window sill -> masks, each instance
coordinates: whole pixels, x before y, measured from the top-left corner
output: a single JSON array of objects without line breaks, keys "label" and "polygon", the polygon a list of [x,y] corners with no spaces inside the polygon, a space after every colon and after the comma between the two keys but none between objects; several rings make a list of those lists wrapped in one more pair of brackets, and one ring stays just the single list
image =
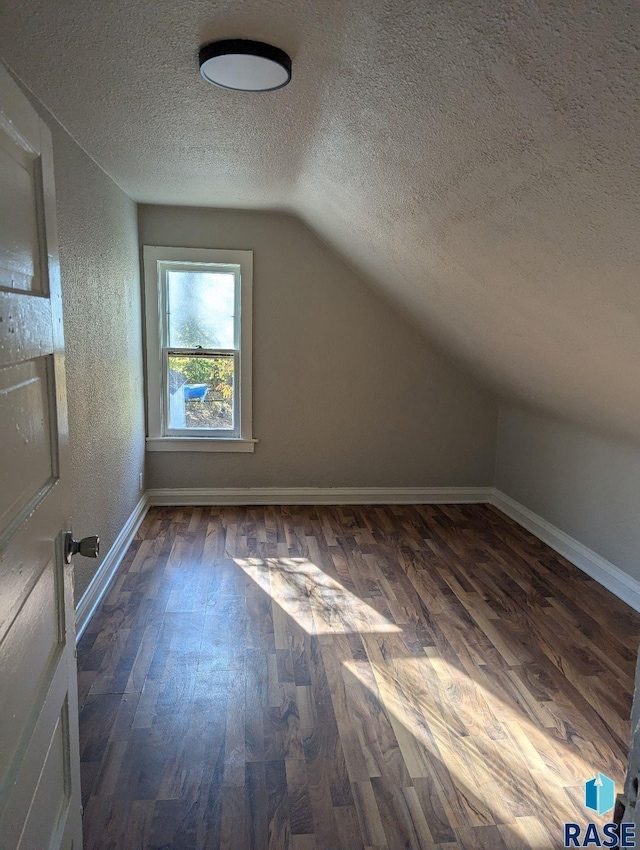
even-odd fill
[{"label": "window sill", "polygon": [[233,439],[199,437],[146,437],[146,450],[151,452],[162,451],[203,452],[253,452],[257,440],[253,439],[231,438]]}]

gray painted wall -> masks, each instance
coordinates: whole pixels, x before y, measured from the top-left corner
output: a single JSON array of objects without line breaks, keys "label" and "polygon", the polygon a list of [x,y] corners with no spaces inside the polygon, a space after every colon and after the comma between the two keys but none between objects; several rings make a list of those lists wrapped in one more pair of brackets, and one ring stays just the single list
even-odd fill
[{"label": "gray painted wall", "polygon": [[254,250],[254,342],[253,373],[254,435],[259,441],[254,454],[154,453],[147,454],[148,487],[357,486],[422,486],[489,485],[493,474],[497,406],[493,398],[431,348],[422,335],[399,314],[299,220],[286,214],[143,205],[139,206],[140,244]]},{"label": "gray painted wall", "polygon": [[503,407],[500,413],[495,486],[640,581],[640,446],[601,436],[545,415],[513,407]]},{"label": "gray painted wall", "polygon": [[34,98],[30,98],[52,131],[53,143],[65,333],[71,465],[73,528],[76,537],[97,533],[101,539],[101,556],[97,561],[75,558],[75,595],[77,603],[139,499],[139,474],[144,468],[144,414],[141,339],[141,307],[136,205],[79,147],[49,113]]}]

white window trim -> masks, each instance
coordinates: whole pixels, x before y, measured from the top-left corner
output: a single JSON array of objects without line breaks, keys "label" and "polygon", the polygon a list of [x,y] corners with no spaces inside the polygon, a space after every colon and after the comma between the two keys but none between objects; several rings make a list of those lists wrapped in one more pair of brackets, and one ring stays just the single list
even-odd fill
[{"label": "white window trim", "polygon": [[[144,269],[146,345],[146,387],[148,432],[147,451],[204,451],[253,452],[256,441],[252,436],[252,291],[253,252],[244,250],[195,249],[144,245],[143,251]],[[178,263],[203,263],[239,265],[241,270],[240,301],[240,339],[238,381],[238,396],[239,436],[234,437],[201,435],[177,436],[163,433],[162,411],[163,397],[163,380],[161,334],[162,315],[159,294],[159,262]]]}]

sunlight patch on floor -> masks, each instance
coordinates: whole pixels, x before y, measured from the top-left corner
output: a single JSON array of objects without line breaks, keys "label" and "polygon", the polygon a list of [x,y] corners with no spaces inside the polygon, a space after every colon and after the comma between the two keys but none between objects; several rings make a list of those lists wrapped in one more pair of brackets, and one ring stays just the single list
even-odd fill
[{"label": "sunlight patch on floor", "polygon": [[[539,728],[518,708],[505,702],[480,682],[446,662],[430,647],[424,657],[401,655],[400,645],[393,647],[393,640],[362,635],[369,661],[343,660],[343,677],[347,686],[357,683],[368,689],[385,708],[411,778],[451,775],[452,783],[443,782],[439,795],[452,825],[461,827],[497,823],[504,834],[509,829],[520,837],[526,847],[548,850],[550,836],[541,823],[548,825],[553,840],[560,840],[563,821],[585,822],[594,818],[580,804],[583,785],[598,769],[598,754],[590,741],[581,741],[587,751],[594,751],[594,761],[587,761],[572,748],[555,738],[552,729]],[[438,770],[438,761],[445,765],[446,771]],[[609,818],[596,818],[596,822],[605,823]]]},{"label": "sunlight patch on floor", "polygon": [[310,634],[325,635],[334,634],[399,633],[402,629],[385,617],[322,570],[311,561],[303,558],[288,558],[266,559],[249,558],[245,559],[234,559],[236,564],[299,625]]},{"label": "sunlight patch on floor", "polygon": [[[310,635],[336,636],[323,650],[341,657],[341,668],[350,719],[366,754],[368,712],[384,709],[411,779],[436,778],[437,794],[452,826],[463,831],[471,827],[496,824],[508,846],[549,850],[549,841],[561,841],[564,821],[605,823],[608,817],[594,817],[582,807],[584,783],[600,769],[621,784],[624,768],[605,744],[594,742],[592,729],[574,727],[571,706],[531,696],[530,683],[518,681],[519,669],[505,667],[504,683],[515,698],[506,700],[496,694],[483,668],[468,657],[468,664],[457,666],[447,661],[435,647],[424,647],[424,655],[411,654],[402,636],[403,629],[306,558],[234,558],[236,564],[272,599],[276,633],[280,616],[287,615]],[[341,656],[340,635],[359,634],[368,660],[353,660],[347,647]],[[370,698],[363,703],[354,689],[367,692]]]}]

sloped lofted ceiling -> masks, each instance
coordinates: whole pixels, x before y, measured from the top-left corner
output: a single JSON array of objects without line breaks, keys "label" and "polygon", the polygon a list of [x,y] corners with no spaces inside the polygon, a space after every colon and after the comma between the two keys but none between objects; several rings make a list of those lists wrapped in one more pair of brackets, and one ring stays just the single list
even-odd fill
[{"label": "sloped lofted ceiling", "polygon": [[[0,15],[0,56],[133,199],[150,203],[288,209],[298,214],[375,283],[433,339],[498,392],[609,431],[640,438],[640,5],[634,0],[615,2],[415,0],[121,0],[88,3],[84,0],[5,0]],[[197,70],[197,49],[203,42],[226,37],[262,38],[288,51],[293,58],[293,83],[281,91],[259,95],[224,91],[203,83]]]}]

